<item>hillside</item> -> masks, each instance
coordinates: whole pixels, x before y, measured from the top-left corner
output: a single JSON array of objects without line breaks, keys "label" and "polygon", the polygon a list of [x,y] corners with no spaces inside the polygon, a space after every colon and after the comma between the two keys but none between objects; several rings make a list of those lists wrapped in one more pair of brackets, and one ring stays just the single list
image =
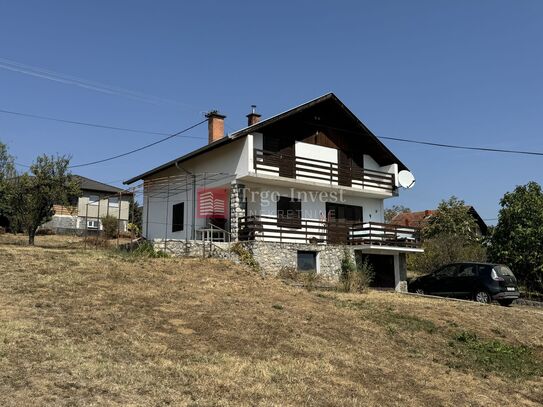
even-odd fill
[{"label": "hillside", "polygon": [[81,405],[348,405],[540,405],[543,401],[543,311],[520,307],[509,308],[431,299],[379,292],[358,295],[312,291],[291,287],[274,278],[261,277],[250,270],[224,262],[198,259],[147,259],[131,257],[104,250],[83,250],[79,242],[67,243],[56,237],[37,237],[37,248],[22,247],[12,236],[0,236],[0,406]]}]

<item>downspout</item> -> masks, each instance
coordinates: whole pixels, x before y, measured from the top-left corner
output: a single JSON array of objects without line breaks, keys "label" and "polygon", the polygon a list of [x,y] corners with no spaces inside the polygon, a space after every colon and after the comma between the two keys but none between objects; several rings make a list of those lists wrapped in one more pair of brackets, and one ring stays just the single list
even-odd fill
[{"label": "downspout", "polygon": [[196,208],[196,176],[191,172],[180,166],[178,162],[176,160],[175,164],[176,168],[183,171],[187,174],[191,176],[192,180],[192,203],[191,207],[192,211],[192,221],[191,236],[191,240],[195,240],[195,230]]}]

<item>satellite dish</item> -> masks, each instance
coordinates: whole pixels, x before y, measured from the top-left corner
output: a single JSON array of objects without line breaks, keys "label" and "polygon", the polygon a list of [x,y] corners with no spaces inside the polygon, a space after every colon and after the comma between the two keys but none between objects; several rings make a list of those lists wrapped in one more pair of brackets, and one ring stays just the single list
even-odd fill
[{"label": "satellite dish", "polygon": [[398,181],[401,187],[408,189],[412,188],[415,184],[415,179],[413,175],[410,171],[404,170],[403,170],[398,173]]}]

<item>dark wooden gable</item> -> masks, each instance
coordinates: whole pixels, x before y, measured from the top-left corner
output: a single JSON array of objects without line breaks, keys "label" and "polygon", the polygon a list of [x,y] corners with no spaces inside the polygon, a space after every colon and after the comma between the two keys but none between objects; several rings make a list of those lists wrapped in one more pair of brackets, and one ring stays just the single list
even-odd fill
[{"label": "dark wooden gable", "polygon": [[339,103],[333,99],[329,99],[320,103],[292,114],[268,125],[259,130],[264,135],[263,146],[264,150],[288,156],[294,156],[294,146],[296,141],[304,142],[339,149],[339,165],[353,167],[355,170],[364,166],[363,155],[368,153],[380,166],[392,164],[396,162],[393,155],[366,129]]}]

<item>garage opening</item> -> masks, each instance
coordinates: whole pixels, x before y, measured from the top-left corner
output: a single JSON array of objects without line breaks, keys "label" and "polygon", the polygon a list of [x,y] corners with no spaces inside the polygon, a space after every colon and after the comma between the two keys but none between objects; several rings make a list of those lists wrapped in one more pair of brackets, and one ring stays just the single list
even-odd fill
[{"label": "garage opening", "polygon": [[368,263],[372,265],[374,272],[374,280],[371,285],[371,287],[378,288],[395,289],[394,260],[394,255],[368,254],[357,251],[356,256],[356,262],[358,266],[367,259]]}]

